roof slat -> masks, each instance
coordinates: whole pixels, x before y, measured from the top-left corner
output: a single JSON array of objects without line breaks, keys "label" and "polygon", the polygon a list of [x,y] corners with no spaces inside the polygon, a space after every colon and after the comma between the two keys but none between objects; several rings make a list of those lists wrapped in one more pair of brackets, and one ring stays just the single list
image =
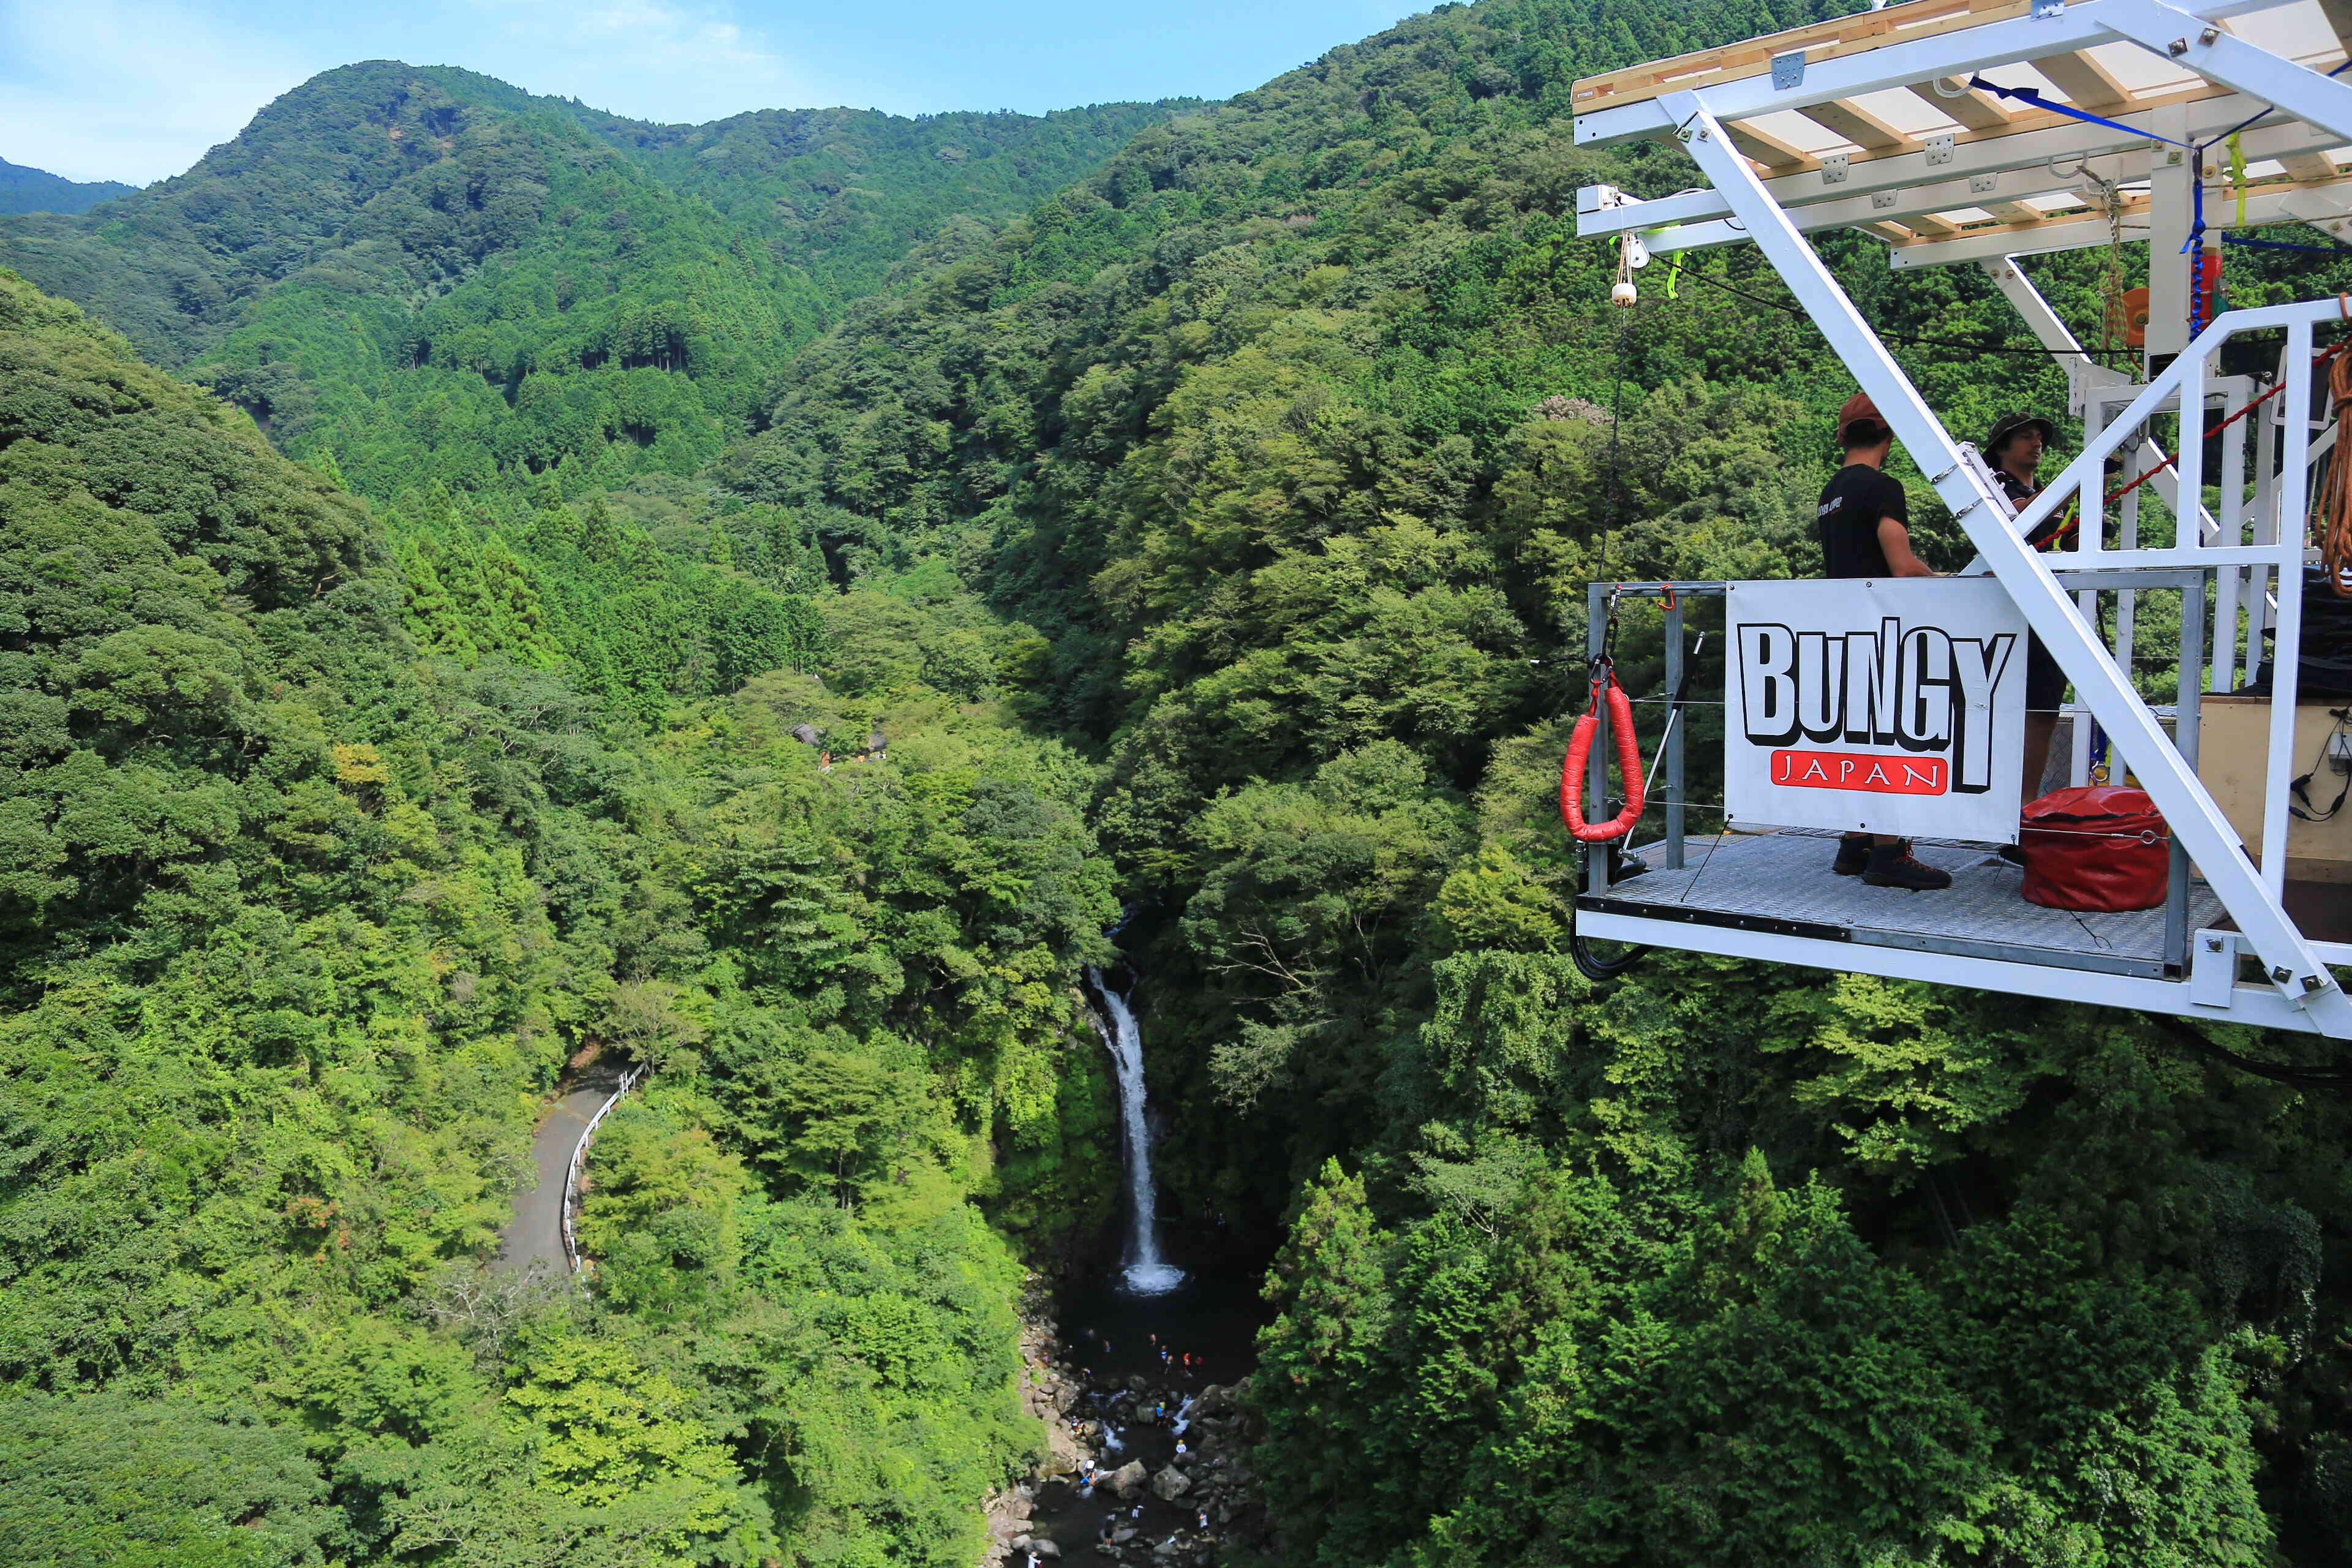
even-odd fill
[{"label": "roof slat", "polygon": [[1945,89],[1962,89],[1951,98],[1937,90],[1936,82],[1912,84],[1907,89],[1939,111],[1967,129],[1977,131],[2000,131],[2007,127],[2012,116],[1999,101],[1983,93],[1967,88],[1965,78],[1940,78]]},{"label": "roof slat", "polygon": [[1733,143],[1745,156],[1764,166],[1769,174],[1810,172],[1822,167],[1819,158],[1775,136],[1749,125],[1733,124],[1725,128]]},{"label": "roof slat", "polygon": [[2076,107],[2105,112],[2132,105],[2132,93],[2088,53],[2077,51],[2033,60],[2028,63],[2058,88]]},{"label": "roof slat", "polygon": [[1918,150],[1920,142],[1874,114],[1852,100],[1839,100],[1798,110],[1807,119],[1861,148],[1884,152],[1906,152]]}]

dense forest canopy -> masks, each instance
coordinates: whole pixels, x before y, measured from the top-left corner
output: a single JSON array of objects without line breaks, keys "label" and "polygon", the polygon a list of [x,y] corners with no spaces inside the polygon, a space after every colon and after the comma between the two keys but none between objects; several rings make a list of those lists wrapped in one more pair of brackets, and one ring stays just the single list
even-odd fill
[{"label": "dense forest canopy", "polygon": [[[450,71],[359,65],[308,83],[193,172],[93,215],[0,225],[0,560],[8,574],[0,984],[0,1542],[24,1563],[971,1563],[982,1500],[1044,1441],[1017,1392],[1021,1272],[1097,1257],[1117,1209],[1112,1092],[1076,982],[1118,946],[1139,967],[1167,1209],[1266,1282],[1251,1458],[1288,1563],[2327,1564],[2352,1541],[2352,1160],[2342,1099],[2238,1074],[2126,1014],[1680,955],[1596,990],[1564,954],[1573,859],[1550,808],[1593,576],[1769,578],[1814,569],[1808,521],[1847,378],[1752,252],[1714,252],[1612,312],[1611,248],[1572,237],[1579,184],[1664,193],[1694,181],[1675,148],[1577,149],[1567,100],[1575,76],[1843,13],[1827,0],[1488,0],[1421,15],[1228,102],[902,121],[829,110],[647,128]],[[587,1049],[654,1068],[601,1133],[583,1242],[602,1262],[589,1291],[485,1270],[541,1095]],[[1821,249],[1888,334],[1999,347],[2029,340],[1973,270],[1892,276],[1874,240],[1832,234]],[[1899,357],[1959,434],[2064,395],[2043,359],[1905,345]],[[2352,288],[2333,256],[2231,256],[2242,304]],[[2094,336],[2106,255],[2033,263],[2058,308]],[[1929,556],[1953,566],[1966,545],[1915,486]],[[1655,620],[1625,628],[1624,672],[1655,682]],[[2324,1044],[2250,1037],[2247,1054],[2316,1065]]]}]

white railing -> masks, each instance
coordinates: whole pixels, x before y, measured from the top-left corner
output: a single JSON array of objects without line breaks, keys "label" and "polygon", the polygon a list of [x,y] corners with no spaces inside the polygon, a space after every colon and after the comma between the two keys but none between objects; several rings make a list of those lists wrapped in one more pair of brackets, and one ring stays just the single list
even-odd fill
[{"label": "white railing", "polygon": [[[2104,460],[2164,413],[2178,412],[2181,428],[2171,478],[2178,527],[2170,548],[2139,545],[2137,493],[2126,500],[2119,549],[2110,550],[2087,521],[2076,552],[2047,558],[2054,567],[2206,566],[2217,573],[2208,647],[2212,663],[2212,690],[2228,690],[2242,636],[2247,676],[2259,662],[2263,634],[2273,635],[2272,701],[2263,819],[2258,846],[2262,881],[2275,900],[2285,876],[2290,798],[2283,782],[2292,777],[2311,470],[2331,443],[2315,442],[2311,409],[2315,325],[2344,318],[2341,301],[2326,300],[2228,312],[2206,328],[2179,358],[2143,387],[2109,389],[2087,409],[2084,449],[2017,519],[2018,531],[2026,532],[2078,494],[2085,520],[2104,512]],[[2287,331],[2275,394],[2258,424],[2252,501],[2247,500],[2243,422],[2231,427],[2222,453],[2221,517],[2215,521],[2201,504],[2210,363],[2228,339],[2242,331],[2278,328]],[[2238,378],[2219,378],[2224,415],[2239,413],[2251,398]],[[2126,669],[2133,649],[2131,620],[2120,605],[2114,654]],[[2105,405],[2134,390],[2128,405],[2101,428]],[[2076,738],[2079,760],[2087,732]]]},{"label": "white railing", "polygon": [[568,1163],[561,1205],[562,1232],[566,1257],[572,1272],[580,1272],[583,1263],[576,1239],[572,1207],[580,1196],[580,1184],[590,1143],[601,1121],[643,1077],[647,1068],[643,1064],[625,1072],[615,1090],[590,1119]]}]

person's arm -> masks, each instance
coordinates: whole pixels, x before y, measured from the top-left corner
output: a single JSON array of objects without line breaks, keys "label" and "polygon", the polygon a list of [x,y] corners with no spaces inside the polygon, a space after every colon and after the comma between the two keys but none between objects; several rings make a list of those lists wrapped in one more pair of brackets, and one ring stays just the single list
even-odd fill
[{"label": "person's arm", "polygon": [[1876,526],[1877,540],[1889,566],[1896,577],[1931,577],[1937,574],[1911,549],[1906,522],[1891,515],[1882,515]]}]

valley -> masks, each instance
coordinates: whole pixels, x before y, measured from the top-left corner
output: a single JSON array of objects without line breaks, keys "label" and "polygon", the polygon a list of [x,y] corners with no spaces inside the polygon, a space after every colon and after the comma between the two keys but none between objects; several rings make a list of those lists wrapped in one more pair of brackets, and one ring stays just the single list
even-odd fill
[{"label": "valley", "polygon": [[[2352,1145],[2341,1096],[2240,1073],[2118,1012],[1675,953],[1595,984],[1568,951],[1579,858],[1556,814],[1561,752],[1586,692],[1586,583],[1809,576],[1843,370],[1749,247],[1694,254],[1634,309],[1611,306],[1615,247],[1574,237],[1580,186],[1673,193],[1696,178],[1671,142],[1579,148],[1570,88],[1580,75],[1846,13],[1831,0],[1482,0],[1418,14],[1232,98],[920,117],[779,108],[689,126],[635,121],[451,68],[366,60],[305,81],[184,174],[76,213],[0,215],[0,1560],[30,1565],[864,1568],[1099,1561],[1145,1568],[2054,1563],[2326,1568],[2352,1536]],[[1974,269],[1895,275],[1869,235],[1830,231],[1818,247],[1889,339],[2021,346],[2025,331]],[[1895,349],[1956,430],[2067,397],[2045,357]],[[2237,299],[2352,289],[2340,253],[2231,253]],[[2095,338],[2109,257],[2087,250],[2030,263],[2060,312]],[[562,1155],[625,1067],[643,1075],[599,1124],[576,1203],[579,1278],[561,1259]],[[1922,553],[1954,571],[1968,542],[1899,457]],[[1619,671],[1646,700],[1664,680],[1664,628],[1629,610]],[[2326,1045],[2284,1035],[2232,1048],[2315,1069]],[[1717,703],[1693,708],[1695,757],[1723,737]]]}]

